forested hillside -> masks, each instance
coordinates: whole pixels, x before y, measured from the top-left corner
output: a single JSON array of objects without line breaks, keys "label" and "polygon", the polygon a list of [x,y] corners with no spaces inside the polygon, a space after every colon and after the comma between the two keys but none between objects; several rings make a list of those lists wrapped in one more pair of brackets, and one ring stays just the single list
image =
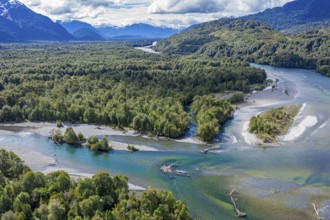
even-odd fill
[{"label": "forested hillside", "polygon": [[190,55],[193,57],[201,57],[210,58],[214,61],[220,61],[233,62],[237,61],[252,62],[263,64],[268,64],[276,66],[315,69],[323,74],[330,75],[330,30],[326,29],[325,30],[313,31],[297,35],[285,35],[272,29],[269,25],[256,21],[236,19],[221,19],[219,20],[210,22],[199,25],[189,30],[162,41],[157,45],[157,50],[170,54]]},{"label": "forested hillside", "polygon": [[230,64],[208,59],[179,58],[170,56],[150,54],[133,49],[131,45],[106,43],[90,44],[35,44],[1,45],[0,56],[0,122],[32,120],[30,121],[53,121],[58,120],[74,122],[91,123],[110,125],[121,128],[128,127],[141,131],[147,131],[155,135],[160,135],[170,137],[178,137],[184,134],[188,124],[189,114],[184,111],[184,106],[192,104],[194,96],[221,92],[227,90],[249,91],[251,86],[263,82],[266,76],[263,70],[252,68],[245,63],[238,62]]},{"label": "forested hillside", "polygon": [[290,2],[286,4],[282,7],[278,7],[266,10],[262,12],[242,17],[244,19],[251,20],[255,20],[268,23],[274,28],[283,32],[288,33],[300,33],[312,30],[316,30],[324,28],[330,28],[330,0],[296,0]]},{"label": "forested hillside", "polygon": [[86,178],[77,180],[71,179],[69,175],[63,171],[58,171],[45,175],[41,173],[31,172],[29,168],[24,165],[22,160],[13,153],[0,150],[0,215],[1,219],[43,219],[60,220],[73,219],[77,220],[82,219],[159,219],[179,220],[190,219],[186,206],[180,201],[175,199],[171,193],[166,191],[159,191],[149,188],[139,196],[128,192],[127,177],[120,175],[112,177],[107,173],[102,171],[97,173],[90,179]]}]

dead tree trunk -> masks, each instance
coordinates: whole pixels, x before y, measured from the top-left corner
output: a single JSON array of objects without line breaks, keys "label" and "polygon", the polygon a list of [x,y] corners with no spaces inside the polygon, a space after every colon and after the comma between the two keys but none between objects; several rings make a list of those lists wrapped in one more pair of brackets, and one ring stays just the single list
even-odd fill
[{"label": "dead tree trunk", "polygon": [[184,171],[180,170],[177,170],[173,168],[175,164],[179,163],[177,162],[175,163],[173,163],[167,166],[164,165],[160,167],[160,170],[164,172],[166,174],[171,175],[169,176],[176,175],[185,176],[190,177],[188,173]]},{"label": "dead tree trunk", "polygon": [[317,215],[317,220],[323,220],[324,218],[319,215],[319,211],[317,209],[315,204],[313,202],[312,205],[316,215]]},{"label": "dead tree trunk", "polygon": [[219,150],[222,148],[220,147],[213,147],[209,148],[202,150],[201,151],[202,154],[206,154],[210,151]]},{"label": "dead tree trunk", "polygon": [[238,208],[236,202],[238,199],[234,197],[235,191],[235,189],[234,189],[227,195],[229,195],[234,207],[235,211],[237,212],[237,216],[240,218],[243,218],[247,216],[248,215],[244,212],[241,212]]}]

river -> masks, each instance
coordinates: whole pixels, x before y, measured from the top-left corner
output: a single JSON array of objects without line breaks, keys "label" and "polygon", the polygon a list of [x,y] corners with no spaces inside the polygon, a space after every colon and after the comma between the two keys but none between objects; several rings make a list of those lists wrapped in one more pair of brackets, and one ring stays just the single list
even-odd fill
[{"label": "river", "polygon": [[154,41],[152,45],[143,47],[134,47],[135,49],[144,51],[145,52],[155,54],[160,54],[160,52],[158,52],[152,49],[154,47],[157,45],[157,41]]},{"label": "river", "polygon": [[[77,173],[94,173],[100,170],[105,170],[113,174],[123,174],[129,176],[129,181],[144,187],[152,186],[172,191],[175,195],[187,204],[191,213],[195,218],[206,219],[237,219],[236,214],[233,209],[228,196],[230,190],[235,189],[239,194],[237,203],[239,208],[249,215],[246,219],[261,220],[295,219],[299,220],[316,218],[311,204],[315,203],[323,217],[330,220],[330,137],[329,133],[330,125],[330,79],[309,70],[279,68],[252,64],[265,70],[270,77],[279,79],[279,91],[273,92],[269,89],[255,93],[249,98],[251,104],[240,108],[235,114],[235,118],[222,127],[220,137],[222,150],[216,153],[203,155],[199,151],[201,145],[168,141],[159,141],[152,139],[140,137],[130,137],[118,135],[108,136],[108,140],[150,146],[161,150],[157,152],[142,152],[132,153],[124,151],[116,151],[112,153],[94,153],[84,148],[75,148],[67,146],[58,146],[52,143],[45,137],[30,133],[23,130],[9,131],[8,127],[0,131],[0,146],[8,146],[7,148],[27,153],[34,161],[54,161],[50,163],[31,163],[32,168],[37,171],[56,168],[69,169]],[[305,104],[305,107],[295,122],[294,126],[309,116],[317,117],[317,123],[310,127],[306,127],[302,135],[293,141],[281,142],[280,146],[266,149],[247,144],[242,134],[243,126],[251,116],[273,107],[296,103]],[[162,173],[159,169],[160,165],[172,163],[179,160],[179,169],[189,172],[192,177],[170,177]],[[284,94],[283,89],[287,89],[289,95]]]}]

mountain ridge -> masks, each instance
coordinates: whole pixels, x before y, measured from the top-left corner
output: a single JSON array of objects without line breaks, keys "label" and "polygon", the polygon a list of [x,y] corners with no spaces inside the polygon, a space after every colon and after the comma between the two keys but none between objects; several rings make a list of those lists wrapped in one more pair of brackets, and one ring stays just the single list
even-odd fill
[{"label": "mountain ridge", "polygon": [[5,41],[18,41],[41,40],[57,40],[61,41],[66,40],[72,40],[75,38],[67,32],[61,25],[55,23],[50,19],[46,16],[36,13],[30,9],[22,3],[16,0],[1,0],[0,3],[0,28],[0,36],[1,34],[0,40]]},{"label": "mountain ridge", "polygon": [[101,41],[105,40],[105,39],[99,31],[90,24],[88,23],[77,20],[71,20],[73,21],[62,22],[60,21],[56,22],[63,26],[66,30],[78,40],[95,41]]},{"label": "mountain ridge", "polygon": [[89,30],[94,32],[104,39],[110,40],[113,39],[127,39],[128,35],[130,39],[155,39],[165,38],[182,31],[179,29],[174,29],[165,27],[161,27],[153,26],[148,24],[140,23],[129,25],[123,27],[113,26],[101,26],[97,27],[92,25],[88,23],[77,20],[73,20],[71,21],[62,22],[60,21],[58,22],[71,34],[75,36],[77,39],[81,39],[81,36],[78,36],[74,33],[82,29]]},{"label": "mountain ridge", "polygon": [[330,27],[330,0],[296,0],[291,2],[290,2],[281,7],[277,7],[270,9],[266,9],[265,11],[254,14],[241,17],[242,19],[249,20],[255,20],[267,23],[276,29],[286,33],[301,33],[310,30]]},{"label": "mountain ridge", "polygon": [[330,30],[311,31],[300,35],[287,35],[275,30],[268,24],[258,21],[227,18],[201,24],[186,31],[161,41],[157,45],[155,49],[164,53],[174,55],[182,55],[191,56],[195,58],[206,58],[218,60],[224,63],[230,63],[240,61],[248,63],[250,62],[286,67],[314,69],[321,73],[330,76],[330,53],[328,48],[330,48]]},{"label": "mountain ridge", "polygon": [[98,31],[105,37],[109,39],[114,38],[121,36],[142,36],[145,38],[153,39],[158,38],[166,38],[173,35],[178,33],[182,31],[179,29],[175,29],[164,27],[158,27],[147,24],[141,23],[137,23],[135,24],[129,25],[124,27],[106,26],[102,26],[97,28]]}]

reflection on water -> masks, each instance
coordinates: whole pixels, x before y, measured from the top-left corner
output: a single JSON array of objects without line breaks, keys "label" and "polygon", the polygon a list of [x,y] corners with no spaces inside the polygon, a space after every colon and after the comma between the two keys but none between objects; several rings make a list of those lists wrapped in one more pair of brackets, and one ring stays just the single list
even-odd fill
[{"label": "reflection on water", "polygon": [[[303,118],[314,114],[318,119],[316,125],[306,129],[302,136],[294,141],[283,142],[279,147],[267,149],[247,145],[242,136],[243,125],[252,115],[270,108],[281,106],[283,103],[263,106],[252,105],[241,109],[236,112],[235,119],[230,121],[222,128],[222,132],[219,137],[222,149],[221,153],[203,155],[199,153],[201,145],[176,142],[172,141],[161,141],[151,138],[116,136],[108,136],[110,140],[127,143],[151,146],[162,151],[156,152],[141,152],[133,153],[121,151],[110,153],[94,153],[84,148],[74,148],[66,146],[57,146],[47,140],[47,138],[22,132],[1,131],[0,144],[39,152],[55,159],[58,167],[73,169],[83,173],[92,173],[102,169],[114,174],[121,173],[127,175],[131,182],[145,186],[150,185],[170,190],[177,196],[185,201],[194,216],[204,219],[237,219],[227,195],[229,190],[236,187],[240,197],[238,203],[241,209],[249,214],[247,219],[310,219],[314,217],[311,202],[315,202],[320,205],[321,213],[329,217],[330,192],[329,188],[330,184],[330,139],[329,132],[330,126],[328,122],[330,114],[330,79],[310,71],[294,69],[275,68],[267,66],[259,66],[271,72],[286,85],[291,95],[275,96],[268,90],[264,93],[256,93],[251,97],[257,100],[278,101],[287,104],[306,103],[306,107],[300,116]],[[159,167],[163,164],[167,164],[175,161],[180,161],[179,168],[190,173],[192,178],[180,177],[170,178],[159,171]]]}]

